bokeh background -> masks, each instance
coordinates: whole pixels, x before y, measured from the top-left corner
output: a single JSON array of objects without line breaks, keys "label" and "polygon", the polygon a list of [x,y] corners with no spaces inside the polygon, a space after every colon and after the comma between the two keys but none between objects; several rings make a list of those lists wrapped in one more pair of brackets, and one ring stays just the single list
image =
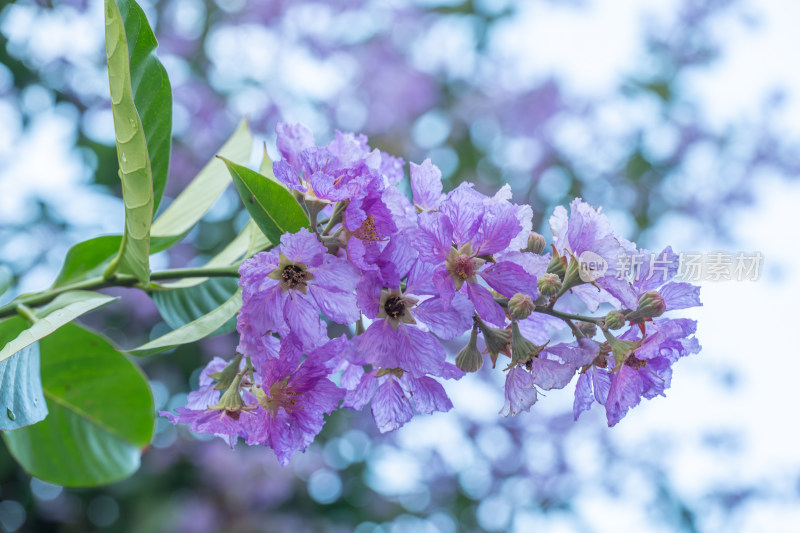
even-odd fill
[{"label": "bokeh background", "polygon": [[[141,2],[156,32],[175,95],[173,158],[167,196],[175,197],[246,115],[258,137],[252,160],[257,162],[263,142],[275,157],[274,126],[277,121],[303,121],[325,142],[336,129],[365,132],[374,146],[417,162],[429,156],[443,171],[448,189],[467,179],[488,193],[509,182],[517,203],[530,203],[543,233],[552,208],[577,196],[602,207],[622,234],[649,248],[700,252],[763,253],[759,281],[703,282],[702,309],[693,311],[703,352],[679,363],[668,396],[643,403],[611,430],[597,408],[573,423],[570,390],[553,391],[527,414],[502,419],[502,375],[487,368],[449,387],[455,411],[416,419],[394,434],[379,435],[368,413],[336,412],[309,450],[281,469],[270,450],[240,445],[235,451],[159,420],[156,436],[136,476],[103,489],[71,490],[30,478],[0,449],[0,529],[12,532],[431,532],[482,531],[615,532],[794,532],[800,522],[800,448],[797,329],[800,145],[800,3],[789,0],[351,0],[153,0]],[[123,223],[104,58],[101,0],[2,0],[0,7],[0,261],[13,269],[17,284],[10,296],[48,286],[70,245],[99,234],[120,232]],[[143,360],[159,409],[181,406],[207,359],[232,355],[236,340],[230,334]],[[153,259],[155,269],[200,263],[231,240],[246,221],[237,196],[231,188],[183,243]],[[120,290],[123,301],[86,320],[126,348],[166,331],[153,303],[134,290]]]}]

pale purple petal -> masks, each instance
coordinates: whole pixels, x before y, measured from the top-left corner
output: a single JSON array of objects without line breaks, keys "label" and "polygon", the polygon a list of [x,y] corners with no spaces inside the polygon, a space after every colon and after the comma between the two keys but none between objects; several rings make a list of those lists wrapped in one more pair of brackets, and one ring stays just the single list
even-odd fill
[{"label": "pale purple petal", "polygon": [[576,369],[574,365],[567,363],[561,363],[552,360],[537,358],[533,358],[532,363],[531,373],[533,377],[533,381],[537,386],[543,390],[560,389],[565,387],[571,380],[575,373]]},{"label": "pale purple petal", "polygon": [[479,274],[491,288],[502,295],[510,298],[516,293],[528,295],[535,300],[537,295],[537,280],[522,267],[510,261],[503,261],[489,266],[480,271]]},{"label": "pale purple petal", "polygon": [[302,228],[295,234],[286,233],[281,236],[281,241],[280,252],[291,261],[311,266],[318,266],[322,263],[326,248],[318,240],[315,234],[310,232],[307,228]]},{"label": "pale purple petal", "polygon": [[615,373],[610,386],[607,399],[605,403],[608,425],[613,426],[617,424],[625,415],[630,408],[635,406],[641,401],[642,388],[643,384],[639,373],[631,367],[626,365],[622,365],[619,371]]},{"label": "pale purple petal", "polygon": [[473,247],[477,255],[488,255],[507,250],[511,241],[521,232],[521,226],[516,216],[516,211],[510,204],[493,202],[484,207],[484,213],[481,219],[477,234],[473,241]]},{"label": "pale purple petal", "polygon": [[410,162],[410,178],[413,195],[413,202],[424,210],[432,211],[437,209],[444,198],[442,191],[441,172],[438,167],[432,164],[430,159],[426,159],[420,166]]},{"label": "pale purple petal", "polygon": [[364,406],[370,402],[377,386],[377,382],[376,378],[377,370],[373,370],[368,373],[364,373],[362,368],[362,374],[356,386],[347,392],[345,398],[343,405],[348,408],[355,410],[361,410]]},{"label": "pale purple petal", "polygon": [[466,283],[468,297],[475,306],[476,310],[482,319],[498,327],[502,327],[505,322],[505,313],[501,306],[495,301],[493,295],[486,288],[474,283]]},{"label": "pale purple petal", "polygon": [[377,426],[380,432],[384,433],[396,430],[412,419],[414,413],[410,400],[406,397],[405,392],[395,377],[390,375],[388,379],[382,384],[378,388],[374,395],[372,402],[372,413]]},{"label": "pale purple petal", "polygon": [[454,281],[444,265],[440,265],[432,274],[432,281],[435,288],[435,292],[439,294],[445,309],[449,306],[455,296],[456,292]]},{"label": "pale purple petal", "polygon": [[292,332],[301,339],[305,348],[312,348],[327,340],[326,327],[319,315],[319,309],[310,301],[310,297],[304,295],[296,291],[292,291],[292,296],[285,299],[285,303],[283,307],[285,318]]},{"label": "pale purple petal", "polygon": [[658,291],[664,299],[668,311],[698,306],[702,306],[699,296],[700,288],[699,286],[684,282],[670,282],[659,289]]},{"label": "pale purple petal", "polygon": [[356,322],[360,316],[360,312],[356,300],[356,295],[351,292],[341,292],[317,286],[313,286],[313,290],[309,291],[320,310],[328,319],[341,324],[351,324]]},{"label": "pale purple petal", "polygon": [[356,298],[359,309],[370,319],[374,319],[379,311],[379,305],[381,294],[382,285],[379,274],[374,271],[367,271],[358,283],[356,291],[357,296]]},{"label": "pale purple petal", "polygon": [[484,206],[483,202],[486,197],[474,190],[472,184],[464,183],[449,193],[446,199],[440,206],[441,213],[448,218],[452,225],[453,231],[453,239],[458,247],[472,241],[476,235],[484,212]]},{"label": "pale purple petal", "polygon": [[451,249],[453,241],[453,226],[451,222],[447,217],[440,213],[430,213],[426,212],[419,215],[419,229],[415,232],[413,240],[414,244],[418,251],[420,259],[431,263],[438,264],[445,260]]},{"label": "pale purple petal", "polygon": [[581,373],[576,384],[575,396],[573,406],[574,419],[577,420],[582,412],[590,409],[594,401],[591,383],[588,373]]},{"label": "pale purple petal", "polygon": [[430,377],[413,378],[404,375],[403,379],[408,381],[409,387],[413,394],[412,398],[417,411],[422,414],[430,414],[434,412],[446,412],[453,408],[452,403],[448,397],[442,385],[437,381]]},{"label": "pale purple petal", "polygon": [[298,169],[301,167],[300,159],[300,154],[307,148],[314,146],[314,140],[313,133],[305,126],[301,124],[289,124],[279,123],[276,126],[277,140],[277,147],[282,156],[293,166]]},{"label": "pale purple petal", "polygon": [[509,372],[506,378],[505,387],[505,405],[499,413],[504,416],[515,415],[523,411],[529,411],[531,406],[537,401],[537,392],[534,384],[533,377],[524,367],[514,366]]},{"label": "pale purple petal", "polygon": [[426,325],[434,334],[443,339],[453,339],[471,328],[473,323],[472,314],[474,307],[465,295],[458,293],[446,308],[441,298],[431,298],[421,303],[411,310],[416,319]]}]

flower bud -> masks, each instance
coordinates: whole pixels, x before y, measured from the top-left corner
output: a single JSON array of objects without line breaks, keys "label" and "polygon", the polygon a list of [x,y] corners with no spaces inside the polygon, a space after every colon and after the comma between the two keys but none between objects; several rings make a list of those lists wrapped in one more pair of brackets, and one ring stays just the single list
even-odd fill
[{"label": "flower bud", "polygon": [[524,337],[521,332],[517,323],[513,321],[512,326],[512,364],[519,363],[525,363],[538,356],[545,346],[539,346]]},{"label": "flower bud", "polygon": [[597,332],[597,327],[595,323],[589,322],[578,322],[577,326],[579,330],[585,337],[590,338],[594,337]]},{"label": "flower bud", "polygon": [[458,354],[456,358],[456,364],[458,368],[465,372],[475,372],[481,368],[483,364],[483,356],[477,346],[477,340],[478,330],[477,325],[474,325],[472,331],[469,342]]},{"label": "flower bud", "polygon": [[516,293],[508,302],[508,311],[512,319],[518,320],[522,320],[530,316],[535,306],[530,296],[520,293]]},{"label": "flower bud", "polygon": [[666,305],[663,297],[656,290],[652,290],[644,293],[640,298],[638,302],[638,306],[636,311],[627,316],[629,320],[633,320],[643,318],[652,318],[660,316],[666,311]]},{"label": "flower bud", "polygon": [[554,254],[547,267],[546,272],[562,277],[566,272],[567,261],[564,257]]},{"label": "flower bud", "polygon": [[242,358],[242,354],[237,354],[222,371],[211,374],[208,375],[217,382],[214,387],[215,390],[225,390],[231,387],[231,385],[239,371]]},{"label": "flower bud", "polygon": [[625,325],[626,321],[626,317],[624,313],[618,310],[611,310],[606,316],[604,320],[605,327],[612,330],[616,330],[621,328]]},{"label": "flower bud", "polygon": [[537,287],[540,294],[548,298],[556,295],[561,288],[562,284],[561,279],[554,273],[544,273],[537,281]]},{"label": "flower bud", "polygon": [[546,246],[545,238],[540,234],[536,232],[532,231],[529,235],[527,243],[527,247],[523,250],[526,252],[530,252],[536,254],[542,254]]},{"label": "flower bud", "polygon": [[483,335],[486,346],[486,350],[491,358],[494,366],[499,355],[501,353],[511,357],[511,332],[507,329],[492,328],[476,316],[475,322]]}]

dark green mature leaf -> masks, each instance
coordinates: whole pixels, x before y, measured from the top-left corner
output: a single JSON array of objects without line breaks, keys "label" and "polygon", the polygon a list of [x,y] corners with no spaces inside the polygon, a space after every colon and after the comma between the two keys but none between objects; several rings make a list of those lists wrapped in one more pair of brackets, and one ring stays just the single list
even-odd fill
[{"label": "dark green mature leaf", "polygon": [[280,242],[281,235],[287,232],[294,233],[304,227],[310,229],[310,224],[305,212],[292,194],[283,185],[264,176],[246,167],[234,163],[221,157],[227,166],[238,192],[251,216],[267,238],[274,243]]},{"label": "dark green mature leaf", "polygon": [[[229,176],[225,166],[221,161],[214,157],[205,166],[192,181],[163,212],[154,222],[151,231],[152,235],[177,241],[193,227],[213,205],[229,185]],[[248,161],[252,148],[252,136],[247,121],[243,120],[234,133],[220,149],[219,154],[224,157],[236,161],[244,162]]]},{"label": "dark green mature leaf", "polygon": [[133,50],[129,50],[124,21],[115,0],[105,0],[105,22],[106,54],[108,66],[111,103],[125,210],[125,228],[119,252],[109,267],[131,273],[143,283],[149,283],[149,267],[150,227],[154,211],[153,175],[144,128],[135,105],[132,86],[131,59]]},{"label": "dark green mature leaf", "polygon": [[7,359],[24,348],[49,335],[81,315],[105,305],[117,299],[117,298],[89,291],[69,291],[58,296],[50,304],[35,312],[39,320],[32,325],[22,330],[13,339],[6,342],[0,353],[0,361]]},{"label": "dark green mature leaf", "polygon": [[171,149],[172,115],[172,95],[171,86],[166,70],[154,54],[158,44],[154,34],[141,7],[134,0],[116,0],[121,15],[124,22],[130,65],[131,82],[135,107],[144,129],[148,154],[151,165],[154,200],[154,214],[157,210],[167,183]]},{"label": "dark green mature leaf", "polygon": [[[152,298],[165,322],[173,329],[178,329],[217,309],[232,297],[238,291],[238,278],[212,278],[195,286],[153,292]],[[217,330],[215,334],[219,334],[235,330],[235,320],[231,319]]]},{"label": "dark green mature leaf", "polygon": [[[0,361],[0,430],[4,431],[16,429],[39,422],[47,416],[48,412],[43,393],[40,375],[40,362],[39,343],[34,343],[24,348],[4,361]],[[18,336],[20,332],[27,328],[27,322],[19,316],[0,322],[0,346],[4,344]]]},{"label": "dark green mature leaf", "polygon": [[185,325],[130,351],[132,354],[141,356],[157,353],[178,345],[194,342],[206,337],[213,335],[232,322],[242,305],[241,289],[235,292],[233,296],[216,309]]},{"label": "dark green mature leaf", "polygon": [[152,437],[155,416],[153,398],[147,382],[141,371],[104,338],[75,324],[69,324],[40,342],[42,384],[50,415],[42,422],[3,434],[9,450],[26,471],[42,480],[67,486],[91,486],[109,483],[125,478],[138,470],[141,449],[149,443]]}]

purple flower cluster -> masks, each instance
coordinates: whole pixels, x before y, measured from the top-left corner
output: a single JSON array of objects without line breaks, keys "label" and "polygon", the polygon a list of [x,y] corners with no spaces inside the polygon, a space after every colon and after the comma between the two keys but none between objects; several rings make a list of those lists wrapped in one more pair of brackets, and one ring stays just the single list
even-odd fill
[{"label": "purple flower cluster", "polygon": [[[239,351],[230,364],[216,357],[201,374],[200,389],[190,395],[187,406],[167,415],[173,423],[188,423],[194,431],[216,434],[233,445],[238,438],[272,447],[282,464],[313,441],[328,415],[340,407],[359,410],[368,406],[381,433],[398,429],[416,415],[449,411],[453,406],[442,383],[480,369],[487,353],[494,368],[501,354],[507,359],[503,416],[526,411],[537,401],[538,391],[565,388],[576,376],[575,417],[596,402],[605,406],[609,425],[615,425],[639,400],[661,394],[669,386],[672,362],[699,349],[693,320],[661,318],[663,312],[700,305],[697,286],[671,281],[677,271],[677,257],[669,247],[659,255],[659,275],[645,266],[634,279],[624,279],[613,267],[619,255],[637,252],[635,245],[616,235],[605,216],[578,198],[567,211],[558,206],[550,221],[554,241],[549,251],[542,236],[531,231],[532,208],[512,203],[508,185],[489,198],[465,183],[444,195],[440,171],[429,161],[409,165],[411,199],[404,194],[404,161],[370,148],[365,137],[339,132],[328,146],[316,146],[311,131],[300,125],[280,125],[277,144],[283,159],[274,163],[274,175],[301,198],[312,228],[282,236],[280,244],[243,262],[240,267],[243,306],[238,316]],[[467,345],[451,363],[441,342],[472,332]],[[352,334],[329,339],[329,323],[349,326]],[[596,312],[600,305],[614,307],[604,316],[578,315],[581,307]],[[588,272],[582,262],[587,255],[606,267]]]}]

